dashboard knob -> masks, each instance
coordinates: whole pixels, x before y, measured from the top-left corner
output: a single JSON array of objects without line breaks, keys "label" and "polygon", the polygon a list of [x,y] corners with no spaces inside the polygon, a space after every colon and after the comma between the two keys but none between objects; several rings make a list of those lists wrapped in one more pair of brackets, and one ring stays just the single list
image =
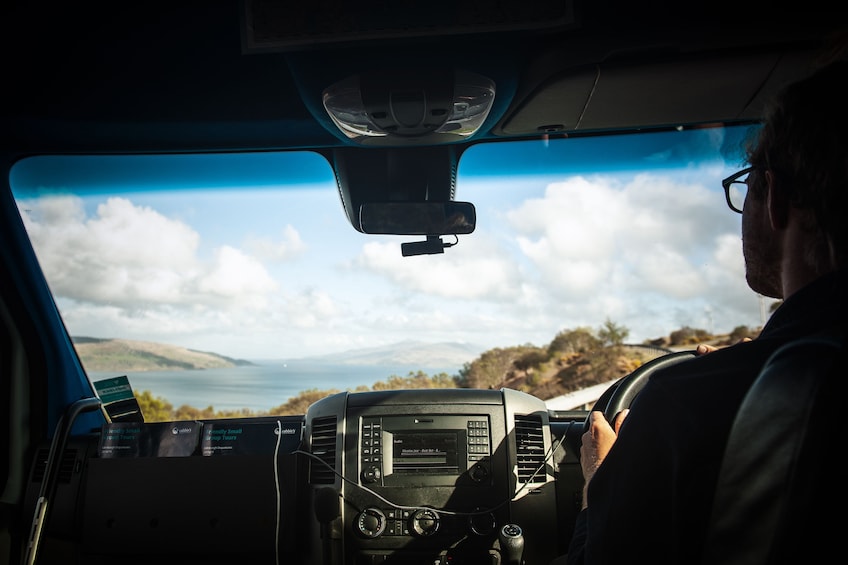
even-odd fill
[{"label": "dashboard knob", "polygon": [[369,507],[359,514],[356,521],[356,526],[359,533],[369,538],[375,538],[379,536],[385,531],[386,525],[386,516],[381,509]]},{"label": "dashboard knob", "polygon": [[379,481],[381,477],[381,471],[379,467],[375,465],[371,465],[364,468],[361,473],[361,478],[364,483],[374,483]]},{"label": "dashboard knob", "polygon": [[489,476],[489,470],[487,466],[481,463],[475,463],[468,472],[472,480],[479,483],[484,482]]},{"label": "dashboard knob", "polygon": [[417,535],[423,537],[431,536],[437,532],[440,526],[440,519],[438,515],[434,510],[426,509],[418,509],[410,516],[411,530]]}]

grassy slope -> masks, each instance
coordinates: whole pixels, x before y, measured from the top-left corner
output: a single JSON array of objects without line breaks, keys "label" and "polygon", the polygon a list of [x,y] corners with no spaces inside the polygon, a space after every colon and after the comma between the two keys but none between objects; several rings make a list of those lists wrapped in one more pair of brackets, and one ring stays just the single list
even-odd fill
[{"label": "grassy slope", "polygon": [[165,344],[121,339],[74,338],[75,347],[86,370],[118,372],[123,371],[140,371],[223,368],[251,364],[246,361],[233,359],[212,353],[202,352]]}]

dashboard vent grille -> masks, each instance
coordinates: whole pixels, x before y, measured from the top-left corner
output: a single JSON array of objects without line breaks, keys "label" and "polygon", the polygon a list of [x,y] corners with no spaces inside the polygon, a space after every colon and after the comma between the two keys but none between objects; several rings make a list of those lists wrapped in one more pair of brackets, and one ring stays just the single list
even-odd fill
[{"label": "dashboard vent grille", "polygon": [[[515,431],[518,479],[520,483],[539,482],[545,482],[546,471],[543,467],[545,460],[544,438],[541,417],[535,416],[515,415]],[[538,469],[539,471],[534,479]]]},{"label": "dashboard vent grille", "polygon": [[[76,468],[76,450],[72,449],[66,449],[60,462],[57,477],[59,483],[70,483]],[[49,451],[47,448],[38,450],[32,476],[32,481],[38,483],[44,480],[46,472]]]},{"label": "dashboard vent grille", "polygon": [[336,417],[316,418],[312,423],[311,442],[311,453],[327,465],[324,465],[313,459],[310,460],[310,484],[335,484],[336,454],[336,444],[337,422]]}]

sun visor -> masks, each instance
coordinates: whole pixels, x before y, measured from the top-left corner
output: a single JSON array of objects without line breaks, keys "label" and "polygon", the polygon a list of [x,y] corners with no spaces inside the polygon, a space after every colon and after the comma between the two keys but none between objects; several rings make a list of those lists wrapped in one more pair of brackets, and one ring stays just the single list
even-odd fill
[{"label": "sun visor", "polygon": [[782,84],[808,72],[811,54],[760,53],[734,58],[707,58],[679,60],[647,65],[605,64],[569,71],[542,85],[513,112],[504,119],[499,133],[507,136],[553,133],[608,131],[655,127],[672,127],[759,118],[766,97]]}]

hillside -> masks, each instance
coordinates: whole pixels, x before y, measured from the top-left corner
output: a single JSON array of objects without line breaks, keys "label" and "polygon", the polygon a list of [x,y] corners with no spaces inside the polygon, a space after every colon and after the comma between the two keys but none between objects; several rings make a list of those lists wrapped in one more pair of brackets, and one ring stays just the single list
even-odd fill
[{"label": "hillside", "polygon": [[[426,344],[413,341],[313,358],[317,361],[354,364],[396,361],[399,356],[407,360],[415,359],[425,365],[435,359],[461,361],[462,367],[457,375],[437,374],[430,376],[424,370],[404,376],[393,375],[388,380],[375,382],[369,387],[363,384],[357,390],[391,390],[401,388],[438,388],[451,387],[493,389],[508,388],[523,391],[546,400],[610,382],[631,372],[649,360],[669,352],[689,349],[700,343],[723,347],[744,338],[754,338],[760,330],[739,326],[727,335],[712,335],[702,330],[685,327],[671,332],[668,336],[638,344],[626,344],[627,329],[608,321],[599,331],[584,327],[561,331],[544,348],[528,344],[485,351],[474,358],[476,347],[465,344]],[[155,343],[116,339],[73,338],[87,371],[135,371],[212,368],[252,364],[219,355]],[[155,397],[148,389],[135,395],[147,421],[156,421],[303,414],[313,402],[338,391],[311,388],[264,413],[254,413],[247,409],[216,411],[212,405],[202,409],[185,405],[175,409],[165,398]]]},{"label": "hillside", "polygon": [[454,366],[459,367],[473,360],[484,352],[484,347],[465,343],[428,343],[409,340],[379,347],[365,348],[314,357],[301,358],[300,361],[316,360],[324,363],[328,362],[352,365],[414,365],[424,369]]},{"label": "hillside", "polygon": [[213,353],[197,351],[167,344],[121,339],[103,339],[83,337],[72,337],[73,343],[82,362],[87,371],[117,372],[128,371],[188,370],[232,367],[253,364],[247,361],[230,358]]}]

